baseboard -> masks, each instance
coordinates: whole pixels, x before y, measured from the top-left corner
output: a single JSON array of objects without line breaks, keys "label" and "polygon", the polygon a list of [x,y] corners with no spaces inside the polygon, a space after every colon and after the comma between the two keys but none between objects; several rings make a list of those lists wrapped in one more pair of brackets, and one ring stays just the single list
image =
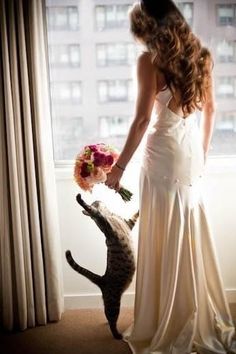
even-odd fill
[{"label": "baseboard", "polygon": [[[101,293],[95,293],[91,294],[87,293],[86,294],[72,295],[65,295],[64,297],[65,309],[90,308],[103,308],[103,302]],[[121,306],[124,307],[133,307],[134,305],[134,292],[125,292],[122,297],[121,302]],[[226,289],[226,293],[227,299],[229,303],[236,303],[236,289]]]},{"label": "baseboard", "polygon": [[226,289],[226,295],[229,303],[236,303],[236,289]]}]

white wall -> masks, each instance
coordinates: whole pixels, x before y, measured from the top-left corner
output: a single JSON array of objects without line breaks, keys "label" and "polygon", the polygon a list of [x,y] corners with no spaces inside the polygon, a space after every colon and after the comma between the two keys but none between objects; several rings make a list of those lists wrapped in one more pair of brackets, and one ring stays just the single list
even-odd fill
[{"label": "white wall", "polygon": [[[88,280],[71,269],[67,263],[64,254],[65,250],[70,249],[77,262],[91,270],[100,274],[104,274],[106,263],[106,248],[104,236],[92,220],[82,213],[82,209],[75,199],[76,195],[80,190],[73,180],[73,167],[57,168],[56,172],[58,196],[62,249],[65,303],[66,308],[87,307],[93,307],[102,306],[101,291]],[[236,245],[236,158],[209,158],[203,180],[203,189],[205,202],[221,269],[227,296],[229,302],[236,302],[236,269],[235,265]],[[138,189],[139,165],[135,160],[130,161],[124,174],[122,180],[123,185],[130,189],[134,194],[132,201],[125,204],[117,193],[103,185],[96,186],[92,195],[87,192],[81,192],[86,202],[90,203],[95,200],[102,200],[113,211],[123,216],[128,217],[138,210]],[[122,298],[122,305],[133,305],[135,284],[135,276],[132,283]],[[135,249],[137,253],[138,222],[132,231]]]}]

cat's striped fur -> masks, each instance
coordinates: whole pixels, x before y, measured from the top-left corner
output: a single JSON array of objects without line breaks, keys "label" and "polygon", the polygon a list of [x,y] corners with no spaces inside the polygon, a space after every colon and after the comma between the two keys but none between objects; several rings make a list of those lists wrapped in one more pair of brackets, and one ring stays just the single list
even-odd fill
[{"label": "cat's striped fur", "polygon": [[127,289],[131,282],[136,268],[135,263],[136,265],[131,236],[131,231],[138,217],[139,213],[137,212],[131,219],[127,220],[109,211],[107,207],[101,201],[96,201],[89,205],[85,203],[80,194],[78,194],[76,198],[79,204],[84,208],[83,213],[90,216],[95,222],[104,234],[106,239],[107,251],[107,265],[105,273],[102,276],[94,273],[76,263],[73,258],[70,251],[66,251],[66,257],[68,262],[74,270],[86,277],[101,289],[105,313],[107,319],[114,338],[118,339],[122,339],[122,335],[117,331],[117,322],[120,310],[120,303],[123,292]]}]

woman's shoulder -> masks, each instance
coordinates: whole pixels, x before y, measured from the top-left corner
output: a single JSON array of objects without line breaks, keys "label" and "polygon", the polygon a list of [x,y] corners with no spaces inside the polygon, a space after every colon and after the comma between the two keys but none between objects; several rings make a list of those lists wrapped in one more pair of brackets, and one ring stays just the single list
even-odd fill
[{"label": "woman's shoulder", "polygon": [[150,60],[150,52],[149,52],[145,50],[141,50],[137,57],[138,62],[139,61]]},{"label": "woman's shoulder", "polygon": [[138,55],[137,60],[137,66],[142,69],[148,69],[153,71],[154,73],[154,69],[155,69],[153,64],[152,59],[150,52],[146,51],[143,51]]}]

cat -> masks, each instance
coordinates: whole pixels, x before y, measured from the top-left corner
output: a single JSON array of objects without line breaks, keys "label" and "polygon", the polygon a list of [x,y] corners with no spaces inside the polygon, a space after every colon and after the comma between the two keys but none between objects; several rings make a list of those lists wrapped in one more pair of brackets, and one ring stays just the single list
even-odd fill
[{"label": "cat", "polygon": [[135,224],[139,215],[139,211],[134,214],[133,217],[127,220],[109,211],[109,210],[102,201],[95,201],[90,205],[86,204],[79,193],[76,197],[78,203],[84,208],[83,213],[91,217],[104,234],[107,247],[107,266],[104,275],[99,275],[92,272],[76,263],[68,249],[65,253],[67,261],[74,270],[86,277],[100,288],[102,295],[105,315],[108,321],[112,334],[115,339],[122,339],[123,337],[121,333],[117,330],[117,322],[120,310],[120,303],[123,292],[127,289],[131,282],[136,269],[136,264],[131,236],[131,231]]}]

